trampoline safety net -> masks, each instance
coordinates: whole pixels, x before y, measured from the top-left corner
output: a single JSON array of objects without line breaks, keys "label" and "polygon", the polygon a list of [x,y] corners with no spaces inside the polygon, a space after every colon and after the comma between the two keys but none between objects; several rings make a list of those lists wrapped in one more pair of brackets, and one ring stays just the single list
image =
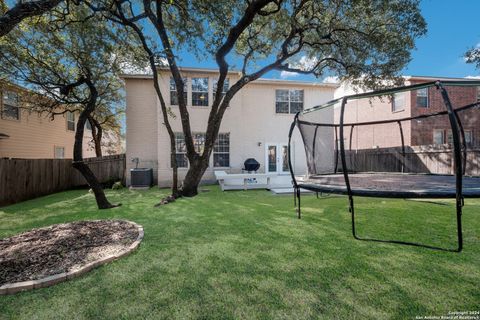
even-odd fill
[{"label": "trampoline safety net", "polygon": [[302,188],[314,191],[350,195],[350,211],[353,211],[353,196],[366,196],[408,198],[455,198],[461,211],[464,197],[480,197],[480,81],[466,81],[441,81],[416,83],[403,87],[346,96],[298,113],[294,121],[302,136],[307,160],[307,175],[299,177],[291,171],[296,189]]},{"label": "trampoline safety net", "polygon": [[[347,170],[353,193],[364,195],[402,197],[456,197],[454,137],[456,132],[458,136],[465,196],[480,196],[480,180],[473,179],[480,174],[480,102],[478,84],[460,84],[443,86],[453,108],[456,120],[456,126],[452,127],[442,92],[434,83],[424,85],[402,88],[397,91],[359,95],[347,98],[343,110],[343,126],[341,117],[342,113],[342,99],[303,112],[298,115],[297,124],[303,139],[306,155],[308,173],[300,183],[307,184],[332,192],[347,193],[343,172]],[[342,150],[344,154],[345,166],[342,160]]]}]

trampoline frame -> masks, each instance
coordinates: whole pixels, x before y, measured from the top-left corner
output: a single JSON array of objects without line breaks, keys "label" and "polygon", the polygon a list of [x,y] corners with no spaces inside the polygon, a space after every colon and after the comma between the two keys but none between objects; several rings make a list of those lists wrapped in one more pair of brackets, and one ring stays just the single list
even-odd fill
[{"label": "trampoline frame", "polygon": [[[291,140],[294,129],[299,124],[316,125],[314,143],[316,138],[316,132],[319,126],[334,127],[336,138],[339,130],[339,148],[335,142],[335,173],[337,173],[338,161],[340,157],[349,203],[349,210],[351,217],[352,234],[355,239],[359,240],[390,243],[409,245],[454,252],[461,252],[463,248],[462,217],[462,211],[464,203],[463,187],[462,183],[465,172],[467,153],[465,134],[463,126],[457,113],[463,110],[480,106],[479,102],[453,109],[448,93],[444,86],[480,86],[480,81],[449,80],[445,81],[439,80],[420,84],[405,86],[359,94],[349,95],[297,113],[290,127],[288,138],[288,163],[294,189],[294,204],[297,208],[297,217],[301,219],[301,205],[300,190],[303,186],[297,182],[292,166],[291,155]],[[345,150],[344,129],[347,125],[351,127],[350,136],[355,126],[381,124],[397,122],[400,130],[403,155],[405,151],[403,131],[401,122],[410,120],[430,117],[447,114],[452,132],[453,144],[452,154],[453,153],[455,176],[455,187],[457,238],[458,245],[456,249],[447,249],[418,243],[393,240],[385,240],[369,238],[362,238],[357,235],[355,219],[355,207],[352,189],[350,183]],[[352,123],[344,123],[346,101],[379,96],[390,95],[400,92],[420,89],[429,87],[435,87],[440,91],[446,110],[434,113],[399,119]],[[315,123],[299,120],[299,115],[330,107],[340,102],[341,104],[339,124],[331,123]],[[372,191],[369,196],[389,197],[385,193]],[[308,189],[314,191],[313,187],[304,186]],[[436,198],[451,198],[440,196]]]}]

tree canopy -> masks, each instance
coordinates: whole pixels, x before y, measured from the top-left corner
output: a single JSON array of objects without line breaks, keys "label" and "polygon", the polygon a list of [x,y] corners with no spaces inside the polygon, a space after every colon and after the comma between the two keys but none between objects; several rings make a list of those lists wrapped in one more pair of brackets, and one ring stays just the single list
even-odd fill
[{"label": "tree canopy", "polygon": [[95,139],[101,137],[101,123],[115,124],[115,119],[111,119],[117,112],[117,107],[124,102],[123,84],[119,76],[123,66],[127,61],[130,65],[144,54],[136,49],[136,40],[125,28],[121,28],[85,6],[79,5],[69,9],[68,15],[64,14],[68,4],[64,3],[45,15],[24,20],[19,26],[0,39],[0,75],[32,90],[34,97],[41,95],[45,98],[33,100],[27,94],[24,107],[32,112],[47,113],[53,117],[66,112],[76,111],[79,115],[76,127],[73,164],[83,175],[93,190],[100,208],[107,208],[112,206],[106,199],[99,183],[93,174],[83,162],[82,147],[86,121],[91,122]]},{"label": "tree canopy", "polygon": [[477,47],[472,48],[466,52],[465,57],[467,63],[470,63],[475,64],[476,68],[480,70],[480,45],[475,46]]},{"label": "tree canopy", "polygon": [[[164,57],[176,84],[179,110],[190,166],[184,181],[183,195],[196,195],[198,184],[206,168],[224,114],[231,99],[247,84],[274,70],[311,74],[319,77],[329,74],[374,88],[385,84],[385,80],[394,79],[410,59],[410,52],[415,46],[414,40],[426,32],[426,24],[420,13],[418,0],[332,0],[328,1],[298,0],[261,0],[241,1],[227,0],[223,1],[205,0],[144,0],[140,1],[118,0],[104,0],[103,4],[89,3],[93,10],[107,12],[110,19],[134,30],[139,36],[148,55]],[[234,68],[241,70],[241,78],[232,84],[224,96],[218,89],[213,100],[207,125],[205,147],[201,153],[195,151],[190,125],[189,114],[183,94],[183,81],[178,62],[178,53],[182,50],[193,52],[200,58],[215,60],[219,68],[218,87],[223,87],[228,71]],[[156,90],[165,116],[167,111],[161,91]],[[157,37],[147,38],[145,29],[154,30]],[[165,124],[172,141],[173,137],[167,118]],[[151,62],[152,72],[156,74],[156,67]]]},{"label": "tree canopy", "polygon": [[[48,0],[26,1],[18,1],[12,8],[8,8],[4,0],[0,0],[0,37],[1,37],[7,34],[15,27],[19,24],[25,19],[43,14],[51,10],[60,4],[64,0]],[[71,1],[75,3],[78,3],[78,1]]]}]

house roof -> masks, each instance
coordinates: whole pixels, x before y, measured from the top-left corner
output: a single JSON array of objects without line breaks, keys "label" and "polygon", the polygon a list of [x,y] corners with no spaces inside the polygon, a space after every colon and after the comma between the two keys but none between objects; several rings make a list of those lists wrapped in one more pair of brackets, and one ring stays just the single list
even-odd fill
[{"label": "house roof", "polygon": [[[339,87],[339,83],[328,83],[320,82],[302,81],[294,80],[278,79],[264,78],[260,78],[252,82],[258,84],[266,84],[289,85],[294,85],[311,86],[324,87],[335,88]],[[218,69],[208,68],[199,68],[183,67],[179,67],[180,71],[195,73],[211,73],[213,74],[218,73]],[[153,79],[153,74],[123,74],[119,76],[123,79]],[[232,70],[227,73],[230,74],[236,74],[240,75],[242,73],[238,70]],[[158,68],[162,71],[168,71],[168,68]]]},{"label": "house roof", "polygon": [[416,80],[429,81],[442,80],[446,81],[451,80],[456,80],[469,81],[469,80],[473,81],[477,81],[480,79],[461,77],[452,77],[432,76],[411,75],[409,75],[408,77],[407,75],[402,77],[406,80]]}]

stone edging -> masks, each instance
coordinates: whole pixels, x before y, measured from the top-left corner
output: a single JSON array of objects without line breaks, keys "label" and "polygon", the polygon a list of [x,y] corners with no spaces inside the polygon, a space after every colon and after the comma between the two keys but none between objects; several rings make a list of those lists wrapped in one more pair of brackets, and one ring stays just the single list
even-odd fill
[{"label": "stone edging", "polygon": [[[125,250],[114,255],[108,256],[89,263],[77,269],[62,273],[49,276],[42,279],[3,284],[0,288],[0,295],[13,294],[22,291],[48,287],[80,276],[99,266],[128,255],[138,247],[144,236],[144,231],[142,226],[132,221],[120,219],[132,224],[137,227],[138,233],[137,239]],[[92,221],[102,221],[100,220],[89,220]]]}]

